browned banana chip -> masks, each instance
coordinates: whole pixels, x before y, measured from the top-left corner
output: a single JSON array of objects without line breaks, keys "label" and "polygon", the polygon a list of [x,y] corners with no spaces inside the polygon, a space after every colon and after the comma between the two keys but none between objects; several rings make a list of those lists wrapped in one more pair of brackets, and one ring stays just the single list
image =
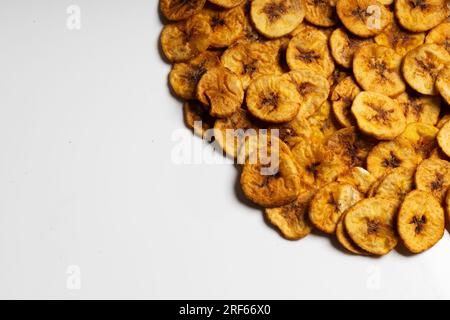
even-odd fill
[{"label": "browned banana chip", "polygon": [[172,62],[182,62],[193,58],[205,50],[209,47],[209,39],[211,32],[210,26],[202,19],[198,16],[194,16],[185,21],[166,25],[161,34],[161,46],[164,53],[168,60]]},{"label": "browned banana chip", "polygon": [[231,116],[242,105],[244,97],[244,90],[240,78],[228,69],[221,67],[209,70],[205,73],[200,80],[197,87],[197,97],[202,104],[209,108],[209,113],[214,117],[222,118]]},{"label": "browned banana chip", "polygon": [[199,14],[210,26],[212,30],[210,38],[210,46],[217,48],[221,48],[229,46],[244,34],[245,18],[243,8],[240,6],[227,10],[216,10],[213,8],[206,8]]},{"label": "browned banana chip", "polygon": [[313,193],[311,192],[307,192],[301,194],[295,201],[282,207],[265,209],[265,214],[269,222],[278,229],[282,236],[289,240],[298,240],[303,238],[312,232],[312,226],[308,217],[308,212],[309,206]]},{"label": "browned banana chip", "polygon": [[207,52],[202,53],[195,58],[183,63],[175,63],[169,75],[169,82],[174,93],[179,97],[186,100],[191,100],[196,98],[196,88],[199,80],[207,71],[220,65],[220,63],[217,52],[205,51]]},{"label": "browned banana chip", "polygon": [[431,153],[437,146],[436,139],[439,130],[435,127],[431,125],[420,123],[410,123],[401,135],[396,138],[402,140],[409,143],[414,149],[419,158],[419,162],[420,161],[429,157]]},{"label": "browned banana chip", "polygon": [[403,57],[411,50],[423,44],[425,40],[425,33],[412,33],[400,28],[394,21],[393,23],[384,30],[381,34],[377,35],[374,39],[377,44],[388,47],[392,49],[398,54]]},{"label": "browned banana chip", "polygon": [[341,183],[345,183],[350,184],[363,194],[367,194],[372,186],[376,180],[372,175],[372,174],[365,169],[361,167],[353,167],[339,176],[336,181]]},{"label": "browned banana chip", "polygon": [[195,132],[194,133],[201,137],[204,137],[209,129],[213,128],[214,124],[214,120],[199,102],[195,100],[191,100],[185,102],[183,106],[184,117],[186,125]]},{"label": "browned banana chip", "polygon": [[362,47],[355,53],[353,61],[353,69],[356,80],[361,87],[365,90],[380,93],[389,96],[395,96],[405,91],[406,86],[402,78],[400,69],[402,60],[401,56],[397,54],[394,50],[386,47],[375,44],[370,44]]},{"label": "browned banana chip", "polygon": [[278,129],[279,138],[284,142],[291,148],[295,146],[299,141],[303,141],[303,139],[315,139],[316,137],[320,137],[318,130],[315,130],[306,119],[294,118],[293,120],[282,124],[273,124],[269,125],[269,129]]},{"label": "browned banana chip", "polygon": [[342,126],[347,127],[356,126],[356,121],[351,112],[351,107],[353,102],[355,98],[361,91],[360,89],[351,76],[348,76],[338,83],[335,87],[331,95],[332,106],[335,117]]},{"label": "browned banana chip", "polygon": [[297,115],[304,117],[308,117],[314,114],[327,99],[329,94],[330,88],[327,79],[319,74],[307,69],[301,69],[303,70],[292,71],[284,75],[285,78],[294,84],[301,98],[300,109]]},{"label": "browned banana chip", "polygon": [[246,99],[248,109],[252,115],[261,120],[274,123],[281,123],[290,121],[295,118],[300,108],[301,98],[294,84],[282,76],[274,76],[262,76],[254,80],[248,88]]},{"label": "browned banana chip", "polygon": [[331,91],[330,89],[331,93],[337,85],[347,77],[350,76],[346,71],[338,67],[337,67],[329,77],[327,78],[330,85]]},{"label": "browned banana chip", "polygon": [[445,21],[434,28],[428,33],[426,38],[425,41],[427,43],[433,43],[439,45],[443,47],[450,53],[450,21]]},{"label": "browned banana chip", "polygon": [[447,0],[397,0],[395,3],[395,14],[400,24],[406,29],[415,32],[420,32],[427,31],[438,25],[448,17]]},{"label": "browned banana chip", "polygon": [[205,4],[206,0],[160,0],[160,7],[161,11],[166,18],[170,20],[183,20],[188,18],[201,11]]},{"label": "browned banana chip", "polygon": [[346,249],[352,253],[360,255],[366,255],[369,254],[362,249],[358,247],[350,237],[347,232],[345,228],[344,222],[345,216],[347,214],[344,213],[338,223],[336,227],[336,236],[340,244]]},{"label": "browned banana chip", "polygon": [[450,61],[450,54],[442,47],[435,44],[425,44],[415,49],[410,51],[405,57],[402,70],[403,71],[403,75],[406,81],[412,88],[420,93],[428,95],[437,95],[438,92],[435,86],[435,83],[439,73]]},{"label": "browned banana chip", "polygon": [[421,162],[417,169],[416,173],[415,178],[416,185],[418,190],[426,191],[431,193],[437,198],[439,202],[443,201],[446,195],[448,189],[450,185],[450,163],[444,160],[436,159],[428,159]]},{"label": "browned banana chip", "polygon": [[373,39],[365,39],[354,36],[349,34],[342,28],[337,28],[332,34],[330,38],[330,43],[331,53],[335,61],[340,65],[346,68],[352,67],[352,63],[354,54],[359,48],[367,44],[373,43]]},{"label": "browned banana chip", "polygon": [[406,124],[417,122],[433,125],[437,123],[439,117],[440,111],[441,100],[439,97],[431,96],[424,96],[419,94],[415,92],[405,92],[400,95],[395,98],[395,99],[403,111],[406,118]]},{"label": "browned banana chip", "polygon": [[374,177],[378,179],[393,169],[401,167],[407,169],[415,169],[419,160],[417,155],[411,145],[394,140],[389,142],[382,142],[375,146],[369,154],[367,158],[367,169]]},{"label": "browned banana chip", "polygon": [[436,126],[438,129],[442,129],[443,126],[449,121],[450,121],[450,114],[446,114],[448,115],[444,115],[438,122]]},{"label": "browned banana chip", "polygon": [[436,88],[440,94],[450,106],[450,62],[447,67],[447,68],[443,69],[439,74],[436,81]]},{"label": "browned banana chip", "polygon": [[318,191],[312,199],[309,212],[309,217],[311,222],[317,229],[330,234],[335,232],[337,223],[338,223],[342,214],[348,209],[363,198],[360,192],[356,188],[349,184],[342,184],[334,182],[327,185]]},{"label": "browned banana chip", "polygon": [[449,157],[450,157],[450,122],[447,122],[440,130],[438,134],[437,139],[439,145],[443,152]]},{"label": "browned banana chip", "polygon": [[251,18],[257,30],[266,37],[273,38],[277,38],[288,34],[294,30],[303,20],[305,13],[304,7],[302,1],[298,0],[253,0],[251,4]]},{"label": "browned banana chip", "polygon": [[398,232],[406,248],[414,253],[420,253],[434,246],[443,236],[445,227],[445,218],[444,211],[440,204],[432,195],[427,192],[416,190],[407,195],[398,213]]},{"label": "browned banana chip", "polygon": [[357,121],[360,130],[369,135],[381,140],[391,140],[403,132],[406,126],[406,120],[402,111],[394,100],[382,94],[367,91],[359,93],[353,102],[351,110]]},{"label": "browned banana chip", "polygon": [[331,111],[331,105],[329,101],[325,101],[315,113],[310,116],[306,119],[312,129],[313,129],[314,133],[318,133],[318,135],[322,136],[323,140],[327,139],[336,132],[339,128],[339,126],[333,115]]},{"label": "browned banana chip", "polygon": [[335,8],[336,4],[336,0],[305,0],[305,19],[312,24],[321,27],[329,27],[333,26],[338,22],[338,18],[336,14],[336,10]]},{"label": "browned banana chip", "polygon": [[399,199],[403,199],[414,187],[414,175],[415,171],[414,169],[396,168],[389,172],[382,178],[373,192],[373,196],[382,198]]},{"label": "browned banana chip", "polygon": [[393,20],[393,16],[391,12],[379,2],[375,0],[338,0],[336,7],[338,16],[346,28],[355,35],[366,38],[374,36],[382,32]]},{"label": "browned banana chip", "polygon": [[224,8],[232,8],[242,4],[246,0],[208,0],[209,2]]},{"label": "browned banana chip", "polygon": [[355,243],[364,250],[375,255],[383,255],[389,253],[398,244],[398,238],[396,234],[396,216],[400,202],[399,201],[390,199],[374,198],[368,198],[357,203],[347,211],[344,222],[348,234]]},{"label": "browned banana chip", "polygon": [[308,69],[314,72],[318,73],[327,78],[334,72],[334,62],[331,56],[328,46],[328,40],[325,34],[314,28],[305,28],[290,41],[286,54],[287,62],[291,70],[295,70]]}]

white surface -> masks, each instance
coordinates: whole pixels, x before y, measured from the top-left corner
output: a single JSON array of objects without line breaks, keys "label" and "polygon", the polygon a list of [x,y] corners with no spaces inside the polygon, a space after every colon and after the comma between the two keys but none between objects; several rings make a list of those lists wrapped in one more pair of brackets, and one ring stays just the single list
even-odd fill
[{"label": "white surface", "polygon": [[[42,0],[38,1],[0,0],[0,298],[322,298],[450,298],[450,243],[448,233],[435,248],[419,256],[406,257],[396,252],[380,259],[348,256],[334,247],[328,238],[315,234],[300,242],[286,242],[264,223],[260,212],[241,203],[234,192],[238,172],[231,165],[176,165],[171,162],[172,134],[177,128],[184,128],[180,103],[170,95],[166,83],[170,67],[161,60],[157,49],[158,36],[161,28],[156,0]],[[82,11],[82,30],[70,32],[66,27],[66,8],[72,4],[79,5]],[[77,265],[81,271],[81,290],[67,288],[67,267]]]}]

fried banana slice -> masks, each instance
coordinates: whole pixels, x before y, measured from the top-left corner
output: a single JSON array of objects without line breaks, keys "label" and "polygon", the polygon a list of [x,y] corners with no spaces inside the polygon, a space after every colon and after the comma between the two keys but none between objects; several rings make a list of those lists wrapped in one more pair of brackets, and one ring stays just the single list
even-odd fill
[{"label": "fried banana slice", "polygon": [[305,19],[310,23],[317,26],[322,27],[329,27],[333,26],[338,22],[338,18],[336,14],[336,0],[305,0]]},{"label": "fried banana slice", "polygon": [[327,185],[318,191],[312,199],[309,211],[309,218],[312,224],[318,229],[329,234],[335,233],[336,227],[342,214],[348,209],[363,198],[360,192],[350,184],[342,184],[334,182]]},{"label": "fried banana slice", "polygon": [[204,8],[199,15],[209,24],[212,30],[210,38],[210,47],[219,48],[227,47],[231,45],[244,34],[245,20],[244,12],[242,6],[238,6],[232,9],[219,11],[212,8]]},{"label": "fried banana slice", "polygon": [[198,82],[207,71],[220,65],[218,54],[214,52],[207,51],[202,53],[195,58],[183,63],[175,63],[169,75],[169,81],[174,94],[179,97],[186,100],[191,100],[196,98],[196,89]]},{"label": "fried banana slice", "polygon": [[295,70],[308,69],[314,72],[318,73],[327,78],[333,73],[335,66],[328,47],[328,40],[325,34],[314,28],[305,28],[291,39],[286,53],[286,57],[288,65],[291,70]]},{"label": "fried banana slice", "polygon": [[360,89],[351,76],[348,76],[341,81],[337,84],[332,92],[331,97],[332,106],[334,114],[339,123],[344,127],[350,127],[356,125],[356,121],[351,112],[351,108],[354,100],[361,91]]},{"label": "fried banana slice", "polygon": [[192,129],[195,134],[201,137],[205,137],[208,130],[213,128],[214,124],[214,120],[199,102],[195,100],[191,100],[185,102],[183,106],[184,119],[186,124],[188,128]]},{"label": "fried banana slice", "polygon": [[406,119],[407,124],[418,122],[431,125],[435,125],[438,121],[439,116],[440,112],[441,99],[436,96],[424,96],[419,94],[415,92],[404,92],[395,98],[396,101],[402,109]]},{"label": "fried banana slice", "polygon": [[406,118],[396,102],[392,99],[382,94],[368,91],[359,93],[353,102],[351,110],[356,119],[358,126],[362,132],[381,140],[391,140],[393,139],[403,132],[406,126]]},{"label": "fried banana slice", "polygon": [[421,162],[417,168],[415,176],[415,180],[417,189],[420,190],[429,192],[435,196],[441,204],[444,199],[448,189],[450,185],[450,163],[444,160],[436,159],[428,159]]},{"label": "fried banana slice", "polygon": [[288,122],[295,118],[299,110],[301,102],[301,98],[294,84],[282,76],[261,76],[253,81],[248,88],[246,99],[248,109],[253,116],[259,119],[267,122],[278,123]]},{"label": "fried banana slice", "polygon": [[312,232],[312,226],[309,220],[308,214],[309,206],[313,193],[311,192],[307,192],[301,194],[295,201],[282,207],[265,209],[265,214],[268,221],[277,228],[283,237],[289,240],[300,240]]},{"label": "fried banana slice", "polygon": [[398,223],[397,221],[399,235],[407,249],[414,253],[420,253],[434,246],[443,236],[445,227],[445,216],[444,211],[440,204],[432,195],[427,192],[416,190],[408,194],[402,204],[398,214]]},{"label": "fried banana slice", "polygon": [[393,50],[393,49],[375,44],[370,44],[362,47],[355,53],[353,61],[353,69],[356,80],[361,87],[365,90],[380,93],[389,96],[395,96],[405,91],[406,85],[402,79],[400,67],[401,67],[402,57]]},{"label": "fried banana slice", "polygon": [[429,32],[426,37],[425,42],[428,43],[433,43],[441,46],[445,48],[450,55],[450,21],[445,21],[437,26],[431,30]]},{"label": "fried banana slice", "polygon": [[380,143],[372,149],[367,158],[367,169],[377,180],[388,172],[396,168],[415,169],[419,160],[417,155],[410,144],[403,143],[400,141],[393,140],[388,142],[382,142]]},{"label": "fried banana slice", "polygon": [[221,58],[222,65],[240,76],[244,89],[247,89],[251,81],[256,78],[263,75],[277,75],[283,73],[278,63],[278,55],[277,51],[266,43],[244,41],[246,42],[240,42],[227,49],[223,54]]},{"label": "fried banana slice", "polygon": [[393,20],[393,15],[385,6],[378,1],[374,0],[338,0],[336,6],[337,14],[344,25],[349,31],[358,36],[366,38],[375,36],[383,31]]},{"label": "fried banana slice", "polygon": [[207,0],[160,0],[160,9],[162,13],[167,19],[175,21],[182,20],[186,19],[192,16],[201,11],[205,4]]},{"label": "fried banana slice", "polygon": [[449,105],[450,105],[450,62],[447,67],[442,70],[439,74],[436,81],[436,88],[440,94]]},{"label": "fried banana slice", "polygon": [[414,169],[396,168],[389,172],[383,177],[380,180],[373,192],[373,196],[375,197],[395,199],[403,199],[414,187],[414,175],[415,171]]},{"label": "fried banana slice", "polygon": [[339,176],[336,181],[341,183],[345,183],[350,184],[356,188],[360,192],[363,194],[367,194],[372,186],[376,181],[372,174],[365,169],[361,167],[353,167]]},{"label": "fried banana slice", "polygon": [[332,92],[337,85],[347,77],[350,76],[348,72],[338,67],[333,71],[333,72],[327,79],[330,85],[331,91]]},{"label": "fried banana slice", "polygon": [[251,4],[251,18],[256,28],[260,33],[269,38],[277,38],[288,34],[294,30],[303,20],[305,15],[305,10],[302,1],[298,0],[253,0]]},{"label": "fried banana slice", "polygon": [[351,253],[361,255],[366,255],[369,254],[362,249],[358,247],[350,237],[346,231],[344,222],[346,213],[344,213],[341,217],[336,227],[336,237],[340,244]]},{"label": "fried banana slice", "polygon": [[339,127],[331,112],[331,104],[326,100],[315,113],[310,116],[306,119],[310,125],[314,132],[318,132],[318,134],[322,137],[322,141],[328,138],[336,132],[339,128]]},{"label": "fried banana slice", "polygon": [[396,138],[400,140],[403,140],[411,145],[419,158],[419,162],[429,157],[431,153],[437,146],[436,139],[439,130],[434,126],[421,123],[410,123],[401,135]]},{"label": "fried banana slice", "polygon": [[440,130],[438,134],[437,139],[439,145],[442,151],[449,157],[450,157],[450,122],[447,122]]},{"label": "fried banana slice", "polygon": [[300,69],[302,70],[292,71],[282,76],[294,84],[301,98],[300,107],[298,115],[304,117],[308,117],[314,114],[327,99],[330,91],[329,83],[326,78],[308,69]]},{"label": "fried banana slice", "polygon": [[398,242],[398,238],[396,234],[396,222],[395,220],[399,205],[399,201],[390,199],[374,198],[371,198],[362,200],[349,209],[346,214],[344,222],[347,232],[351,239],[362,249],[372,254],[379,255],[385,255],[395,248]]},{"label": "fried banana slice", "polygon": [[242,4],[242,3],[246,1],[247,0],[208,0],[209,2],[224,8],[230,9]]},{"label": "fried banana slice", "polygon": [[244,97],[244,90],[240,78],[234,73],[223,67],[208,70],[202,77],[198,83],[197,90],[197,97],[200,102],[209,109],[210,116],[222,118],[231,116],[242,105]]},{"label": "fried banana slice", "polygon": [[394,22],[386,28],[382,33],[378,35],[374,38],[375,42],[379,45],[388,47],[392,49],[399,55],[403,57],[410,51],[415,48],[423,44],[425,40],[425,33],[414,33],[406,31],[402,29]]},{"label": "fried banana slice", "polygon": [[446,114],[448,115],[444,115],[438,122],[436,126],[438,129],[442,129],[443,126],[449,121],[450,121],[450,114]]},{"label": "fried banana slice", "polygon": [[364,45],[373,43],[373,39],[365,39],[354,36],[349,34],[342,28],[338,28],[331,34],[330,41],[331,54],[335,61],[340,65],[346,68],[351,68],[355,52]]},{"label": "fried banana slice", "polygon": [[211,28],[204,20],[197,16],[194,16],[181,22],[166,25],[162,31],[160,40],[163,53],[170,62],[182,62],[194,58],[200,53],[206,51],[209,46],[209,39],[211,32]]},{"label": "fried banana slice", "polygon": [[424,44],[409,52],[405,57],[402,70],[404,78],[406,81],[412,88],[420,93],[427,95],[437,95],[438,92],[435,86],[435,83],[439,73],[450,61],[450,54],[442,47],[435,44]]},{"label": "fried banana slice", "polygon": [[446,0],[397,0],[395,3],[395,14],[401,26],[410,31],[415,32],[420,32],[427,31],[438,25],[448,17],[448,10]]}]

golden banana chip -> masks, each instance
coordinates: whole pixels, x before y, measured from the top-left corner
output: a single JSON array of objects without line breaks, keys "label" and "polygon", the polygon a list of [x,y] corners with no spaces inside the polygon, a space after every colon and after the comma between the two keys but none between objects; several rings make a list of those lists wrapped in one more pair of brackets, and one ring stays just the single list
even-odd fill
[{"label": "golden banana chip", "polygon": [[402,59],[400,55],[396,53],[393,49],[375,44],[369,44],[362,47],[356,51],[353,61],[353,71],[357,82],[364,90],[376,92],[389,96],[395,96],[405,91],[406,86],[402,79],[400,70]]},{"label": "golden banana chip", "polygon": [[314,114],[313,114],[306,119],[315,134],[322,137],[322,141],[328,138],[336,132],[339,128],[337,122],[333,116],[331,112],[331,105],[329,101],[325,101]]},{"label": "golden banana chip", "polygon": [[416,153],[419,157],[419,161],[428,158],[433,150],[437,146],[436,139],[439,130],[435,127],[431,125],[420,123],[410,123],[401,135],[396,138],[400,139],[411,144]]},{"label": "golden banana chip", "polygon": [[400,202],[396,200],[379,198],[368,198],[360,201],[348,210],[345,216],[344,224],[350,238],[362,249],[372,254],[379,255],[385,255],[395,248],[398,242],[398,238],[396,234],[396,216]]},{"label": "golden banana chip", "polygon": [[449,105],[450,105],[450,64],[449,62],[448,66],[439,73],[436,82],[436,88],[440,94]]},{"label": "golden banana chip", "polygon": [[261,76],[253,81],[248,88],[246,99],[248,109],[252,115],[261,120],[276,123],[288,122],[295,118],[299,110],[301,102],[301,98],[294,84],[282,76]]},{"label": "golden banana chip", "polygon": [[312,232],[312,226],[309,220],[308,215],[309,206],[313,193],[311,192],[307,192],[301,194],[295,201],[282,207],[265,209],[265,214],[268,221],[279,230],[283,237],[289,240],[300,240]]},{"label": "golden banana chip", "polygon": [[420,190],[429,192],[434,195],[439,202],[443,201],[446,195],[448,189],[450,185],[450,163],[444,160],[436,159],[428,159],[421,162],[417,168],[415,176],[415,180],[417,189]]},{"label": "golden banana chip", "polygon": [[431,30],[429,32],[426,37],[425,42],[428,43],[433,43],[439,45],[443,47],[450,53],[450,21],[445,21],[437,26]]},{"label": "golden banana chip", "polygon": [[431,125],[435,125],[438,121],[440,110],[441,100],[439,97],[431,96],[423,96],[415,92],[404,92],[395,98],[396,101],[402,109],[406,119],[406,124],[417,122],[423,123]]},{"label": "golden banana chip", "polygon": [[160,0],[160,8],[162,13],[167,19],[172,20],[183,20],[188,18],[201,11],[205,4],[207,0]]},{"label": "golden banana chip", "polygon": [[342,183],[346,183],[351,185],[355,187],[359,191],[363,194],[367,194],[372,186],[376,181],[372,174],[365,169],[361,167],[353,167],[339,176],[336,181]]},{"label": "golden banana chip", "polygon": [[447,122],[440,130],[438,134],[437,139],[439,145],[443,152],[449,157],[450,157],[450,122]]},{"label": "golden banana chip", "polygon": [[212,129],[214,125],[214,121],[213,119],[198,101],[191,100],[184,103],[183,108],[185,122],[188,128],[192,129],[195,134],[201,137],[204,137],[208,129]]},{"label": "golden banana chip", "polygon": [[349,31],[358,36],[366,38],[374,36],[380,33],[392,22],[393,18],[392,13],[378,1],[374,0],[338,0],[336,6],[337,14],[344,25]]},{"label": "golden banana chip", "polygon": [[450,54],[442,47],[435,44],[424,44],[409,52],[405,57],[403,64],[403,75],[407,83],[415,90],[423,94],[430,95],[437,95],[438,91],[435,87],[435,83],[439,73],[450,61]]},{"label": "golden banana chip", "polygon": [[340,65],[346,68],[350,68],[352,65],[353,57],[356,51],[364,45],[373,43],[373,39],[363,39],[349,34],[342,28],[338,28],[331,34],[330,41],[331,54],[335,61]]},{"label": "golden banana chip", "polygon": [[438,25],[448,17],[447,0],[395,0],[395,14],[401,26],[408,30],[415,32],[420,32],[427,31]]},{"label": "golden banana chip", "polygon": [[330,85],[331,91],[332,92],[337,85],[347,77],[350,76],[346,71],[337,67],[329,77],[327,78]]},{"label": "golden banana chip", "polygon": [[339,221],[342,214],[348,209],[363,198],[360,192],[350,184],[342,184],[334,182],[327,185],[318,191],[312,199],[309,212],[309,217],[311,222],[317,229],[330,234],[335,232],[337,224]]},{"label": "golden banana chip", "polygon": [[440,204],[432,195],[427,192],[416,190],[407,195],[399,211],[398,218],[398,232],[406,248],[414,253],[420,253],[434,246],[442,237],[444,233],[445,223],[445,218],[444,211]]},{"label": "golden banana chip", "polygon": [[224,8],[232,8],[237,6],[246,1],[244,0],[208,0],[209,2]]},{"label": "golden banana chip", "polygon": [[303,20],[305,13],[304,7],[302,1],[298,0],[253,0],[251,4],[251,18],[256,28],[260,33],[269,38],[277,38],[288,34],[294,30]]},{"label": "golden banana chip", "polygon": [[415,169],[419,160],[417,155],[410,144],[403,143],[400,141],[393,140],[388,142],[382,142],[380,143],[372,149],[367,158],[367,169],[374,177],[378,179],[383,176],[388,172],[396,168]]},{"label": "golden banana chip", "polygon": [[217,52],[206,51],[206,52],[200,54],[195,58],[183,63],[175,63],[169,75],[169,82],[174,93],[179,97],[186,100],[191,100],[196,98],[196,89],[198,82],[207,71],[220,65],[220,63]]},{"label": "golden banana chip", "polygon": [[373,92],[369,92],[361,92],[354,100],[351,110],[356,119],[360,130],[369,135],[381,140],[391,140],[403,132],[406,126],[406,118],[396,102],[390,98],[382,94]]},{"label": "golden banana chip", "polygon": [[242,105],[244,97],[244,90],[240,78],[236,75],[227,69],[222,67],[208,70],[202,77],[198,83],[197,90],[197,97],[202,104],[209,108],[209,112],[212,116],[222,118],[231,116]]},{"label": "golden banana chip", "polygon": [[298,115],[304,117],[308,117],[314,114],[327,99],[329,94],[330,88],[327,79],[319,74],[307,69],[300,69],[302,70],[292,71],[284,75],[285,78],[294,84],[301,98],[300,107]]},{"label": "golden banana chip", "polygon": [[336,0],[305,0],[305,19],[312,24],[321,27],[329,27],[334,26],[338,22],[338,18],[336,14]]},{"label": "golden banana chip", "polygon": [[449,121],[450,121],[450,114],[446,114],[448,115],[444,115],[439,121],[436,126],[438,129],[442,129],[443,126]]},{"label": "golden banana chip", "polygon": [[398,54],[402,57],[406,55],[409,51],[423,44],[425,40],[425,33],[413,33],[406,31],[402,29],[394,22],[386,28],[381,34],[377,35],[374,39],[377,44],[388,47],[392,49]]},{"label": "golden banana chip", "polygon": [[286,54],[287,62],[291,70],[295,70],[308,69],[314,72],[318,73],[327,78],[334,72],[334,62],[331,56],[328,46],[328,40],[325,34],[314,28],[305,28],[291,39]]},{"label": "golden banana chip", "polygon": [[360,255],[366,255],[369,254],[362,249],[358,247],[350,237],[346,231],[344,222],[346,213],[344,213],[341,217],[336,227],[336,237],[341,245],[346,249],[352,253]]},{"label": "golden banana chip", "polygon": [[340,124],[345,127],[350,127],[356,125],[356,121],[354,117],[351,112],[351,108],[355,98],[361,91],[360,89],[351,76],[348,76],[341,81],[337,84],[332,92],[331,97],[333,111],[336,118]]},{"label": "golden banana chip", "polygon": [[389,172],[383,177],[380,180],[376,187],[372,192],[372,196],[377,197],[383,198],[398,199],[403,199],[414,187],[414,177],[415,169],[397,168]]}]

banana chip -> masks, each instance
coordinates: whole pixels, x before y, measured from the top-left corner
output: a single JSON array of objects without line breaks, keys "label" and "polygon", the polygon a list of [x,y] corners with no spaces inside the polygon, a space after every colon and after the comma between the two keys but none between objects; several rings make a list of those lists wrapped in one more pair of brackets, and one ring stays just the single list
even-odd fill
[{"label": "banana chip", "polygon": [[427,31],[438,25],[448,17],[447,0],[395,0],[395,13],[400,25],[404,27],[404,28],[413,32],[420,32]]},{"label": "banana chip", "polygon": [[350,238],[362,249],[372,254],[379,255],[385,255],[395,248],[398,242],[398,238],[396,234],[396,225],[395,220],[399,205],[399,201],[390,199],[374,198],[370,198],[362,200],[349,209],[345,216],[344,224]]},{"label": "banana chip", "polygon": [[449,63],[447,68],[443,69],[439,74],[436,81],[436,88],[441,95],[447,103],[448,104],[450,105],[450,63]]},{"label": "banana chip", "polygon": [[279,230],[283,237],[289,240],[300,240],[312,232],[312,226],[309,220],[308,215],[309,206],[313,193],[307,192],[302,194],[293,202],[285,206],[276,208],[269,208],[265,209],[265,214],[268,221]]},{"label": "banana chip", "polygon": [[372,174],[365,169],[361,167],[353,167],[342,174],[338,177],[336,181],[342,183],[346,183],[351,185],[355,187],[359,191],[363,194],[367,194],[372,186],[376,181]]},{"label": "banana chip", "polygon": [[332,106],[335,117],[342,126],[347,127],[356,126],[356,121],[351,112],[351,108],[354,100],[361,91],[360,89],[351,76],[348,76],[338,83],[335,87],[331,95]]},{"label": "banana chip", "polygon": [[355,35],[366,38],[375,36],[380,33],[392,22],[393,18],[392,13],[381,3],[375,0],[338,0],[336,7],[337,13],[340,19],[346,28]]},{"label": "banana chip", "polygon": [[446,114],[448,115],[444,115],[438,122],[436,126],[438,129],[442,129],[443,126],[449,121],[450,121],[450,114]]},{"label": "banana chip", "polygon": [[179,97],[186,100],[191,100],[196,98],[196,89],[198,82],[207,71],[220,65],[220,62],[218,57],[218,53],[207,51],[184,63],[176,63],[171,70],[169,77],[169,82],[174,93]]},{"label": "banana chip", "polygon": [[404,131],[397,139],[410,143],[413,148],[421,161],[429,157],[431,153],[437,146],[436,139],[439,130],[433,126],[421,123],[410,123]]},{"label": "banana chip", "polygon": [[450,21],[446,21],[433,28],[427,35],[425,41],[427,43],[433,43],[439,45],[443,47],[447,50],[448,53],[450,53]]},{"label": "banana chip", "polygon": [[221,67],[212,69],[205,73],[200,80],[197,87],[197,96],[200,102],[208,108],[211,116],[222,118],[231,116],[242,105],[244,97],[244,91],[239,77],[225,68]]},{"label": "banana chip", "polygon": [[377,35],[374,39],[377,44],[388,47],[392,49],[399,55],[403,57],[410,51],[415,48],[423,44],[425,40],[425,33],[413,33],[406,31],[402,29],[394,22],[384,30],[381,34]]},{"label": "banana chip", "polygon": [[308,69],[314,72],[318,73],[327,78],[334,72],[334,63],[328,48],[328,40],[325,34],[313,28],[305,28],[291,39],[286,54],[287,62],[291,70],[295,70]]},{"label": "banana chip", "polygon": [[195,134],[201,137],[205,137],[207,130],[212,129],[214,125],[214,120],[209,115],[206,111],[201,104],[194,100],[184,102],[183,109],[185,122],[188,128],[192,129]]},{"label": "banana chip", "polygon": [[208,0],[209,2],[224,8],[228,8],[229,9],[237,6],[241,4],[247,0]]},{"label": "banana chip", "polygon": [[364,39],[354,36],[350,35],[342,28],[338,28],[331,34],[330,41],[331,54],[335,61],[340,65],[346,68],[350,68],[352,65],[353,57],[356,51],[364,45],[373,43],[373,39]]},{"label": "banana chip", "polygon": [[448,189],[450,185],[450,163],[444,160],[436,159],[428,159],[421,162],[417,169],[416,173],[415,178],[416,185],[418,190],[426,191],[432,194],[436,197],[440,203],[444,200]]},{"label": "banana chip", "polygon": [[327,101],[325,101],[316,112],[307,118],[307,122],[308,122],[315,133],[317,132],[324,140],[328,138],[336,132],[339,128],[336,120],[335,120],[331,111],[331,104]]},{"label": "banana chip", "polygon": [[335,25],[338,21],[336,13],[336,0],[305,0],[305,19],[312,24],[321,27],[330,27]]},{"label": "banana chip", "polygon": [[381,140],[391,140],[403,132],[406,126],[406,118],[396,102],[387,96],[373,92],[361,92],[354,100],[351,110],[357,121],[360,130],[369,135]]},{"label": "banana chip", "polygon": [[311,222],[317,229],[330,234],[335,233],[336,227],[342,214],[348,209],[363,198],[360,192],[350,184],[331,183],[318,191],[312,199],[309,212],[309,217]]},{"label": "banana chip", "polygon": [[383,177],[381,178],[374,191],[372,196],[376,197],[392,199],[403,199],[414,187],[414,175],[415,171],[414,169],[396,168],[389,172]]},{"label": "banana chip", "polygon": [[438,134],[437,139],[439,145],[443,152],[449,157],[450,157],[450,122],[447,122],[440,130]]},{"label": "banana chip", "polygon": [[162,13],[167,19],[177,21],[186,19],[201,11],[205,4],[207,0],[188,0],[190,1],[182,0],[160,0],[160,8]]},{"label": "banana chip", "polygon": [[304,7],[302,1],[298,0],[253,0],[251,4],[251,18],[256,28],[260,33],[269,38],[277,38],[288,34],[294,30],[303,20],[305,15]]},{"label": "banana chip", "polygon": [[346,71],[338,67],[337,67],[327,79],[330,85],[331,93],[337,85],[347,77],[350,76]]},{"label": "banana chip", "polygon": [[438,91],[435,87],[435,83],[439,73],[450,61],[450,54],[442,47],[435,44],[425,44],[415,49],[410,51],[405,57],[403,64],[403,75],[406,81],[412,88],[420,93],[428,95],[437,95]]},{"label": "banana chip", "polygon": [[395,96],[405,91],[406,86],[402,79],[400,68],[402,60],[402,57],[393,50],[393,49],[375,44],[370,44],[362,47],[355,53],[353,61],[353,71],[357,82],[364,90],[376,92],[389,96]]},{"label": "banana chip", "polygon": [[252,115],[261,120],[276,123],[288,122],[295,118],[299,110],[300,106],[302,100],[294,84],[282,76],[277,76],[261,76],[253,81],[248,88],[246,100],[248,109]]},{"label": "banana chip", "polygon": [[418,122],[431,125],[435,125],[438,121],[440,112],[441,99],[439,97],[429,96],[423,96],[417,93],[413,92],[405,92],[395,98],[396,101],[402,109],[406,119],[407,124]]},{"label": "banana chip", "polygon": [[399,211],[398,218],[398,231],[401,238],[407,249],[414,253],[420,253],[434,246],[442,237],[444,233],[445,223],[445,218],[444,211],[437,200],[433,196],[427,192],[416,190],[407,195]]},{"label": "banana chip", "polygon": [[357,246],[348,234],[345,228],[344,222],[346,213],[344,213],[338,223],[336,227],[336,237],[339,242],[343,247],[349,251],[354,254],[363,255],[367,255],[369,254]]}]

